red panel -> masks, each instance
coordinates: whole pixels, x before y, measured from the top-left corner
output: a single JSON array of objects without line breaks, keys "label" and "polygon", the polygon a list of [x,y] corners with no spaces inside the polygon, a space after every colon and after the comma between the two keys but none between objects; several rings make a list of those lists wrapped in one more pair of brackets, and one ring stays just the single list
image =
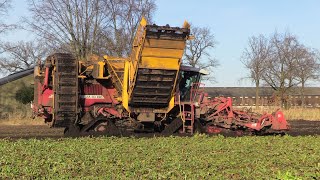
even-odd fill
[{"label": "red panel", "polygon": [[41,100],[41,104],[44,106],[52,106],[53,95],[53,91],[51,89],[47,89],[43,92]]},{"label": "red panel", "polygon": [[102,85],[98,84],[88,84],[84,86],[84,94],[87,95],[102,95],[103,87]]},{"label": "red panel", "polygon": [[113,97],[117,94],[116,90],[113,88],[108,89],[103,86],[100,84],[89,84],[84,86],[84,91],[82,95],[80,96],[81,100],[82,104],[83,102],[84,107],[89,107],[95,104],[116,104],[120,103]]}]

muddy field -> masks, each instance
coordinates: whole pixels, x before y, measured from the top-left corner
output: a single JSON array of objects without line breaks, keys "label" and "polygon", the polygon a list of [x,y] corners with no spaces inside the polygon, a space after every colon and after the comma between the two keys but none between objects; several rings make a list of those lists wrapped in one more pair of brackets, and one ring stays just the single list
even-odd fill
[{"label": "muddy field", "polygon": [[[12,139],[21,138],[59,138],[64,137],[63,135],[64,129],[60,128],[50,128],[46,126],[42,125],[15,125],[11,126],[7,125],[1,125],[0,128],[0,138],[14,138]],[[320,121],[313,121],[297,120],[293,120],[289,122],[291,126],[291,130],[286,134],[293,136],[320,135]],[[149,134],[145,136],[150,136],[150,134]]]}]

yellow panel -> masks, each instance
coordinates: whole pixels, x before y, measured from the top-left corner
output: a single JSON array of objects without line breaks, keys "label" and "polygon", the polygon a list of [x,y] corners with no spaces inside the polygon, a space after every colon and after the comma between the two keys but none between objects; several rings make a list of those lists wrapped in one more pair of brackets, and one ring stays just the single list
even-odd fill
[{"label": "yellow panel", "polygon": [[145,17],[142,17],[141,21],[140,22],[141,27],[142,26],[146,26],[147,24],[147,19],[146,21]]},{"label": "yellow panel", "polygon": [[175,104],[174,103],[175,99],[174,96],[173,96],[170,101],[169,104],[168,108],[166,113],[170,113],[168,112],[171,111]]},{"label": "yellow panel", "polygon": [[183,28],[187,28],[190,29],[190,25],[191,26],[185,19],[183,26]]},{"label": "yellow panel", "polygon": [[179,64],[179,59],[170,58],[166,58],[148,57],[142,57],[142,61],[140,65],[139,64],[139,68],[143,68],[160,69],[167,69],[178,70],[180,65]]},{"label": "yellow panel", "polygon": [[152,39],[146,39],[145,42],[144,46],[145,48],[148,47],[159,48],[176,49],[181,49],[181,50],[185,49],[185,41],[169,40]]},{"label": "yellow panel", "polygon": [[99,68],[98,77],[96,78],[104,78],[103,74],[104,76],[104,69],[105,63],[100,61],[97,63]]},{"label": "yellow panel", "polygon": [[123,84],[122,95],[122,104],[125,109],[129,112],[130,112],[130,109],[128,105],[129,100],[128,93],[128,87],[129,89],[128,85],[129,79],[128,80],[129,72],[129,68],[130,64],[127,60],[125,63],[125,64]]},{"label": "yellow panel", "polygon": [[153,57],[158,57],[175,58],[180,59],[182,56],[184,52],[184,50],[169,49],[153,48],[144,48],[142,52],[142,56]]},{"label": "yellow panel", "polygon": [[122,62],[115,62],[109,61],[109,62],[114,68],[119,69],[123,69],[124,68],[124,64],[126,63]]}]

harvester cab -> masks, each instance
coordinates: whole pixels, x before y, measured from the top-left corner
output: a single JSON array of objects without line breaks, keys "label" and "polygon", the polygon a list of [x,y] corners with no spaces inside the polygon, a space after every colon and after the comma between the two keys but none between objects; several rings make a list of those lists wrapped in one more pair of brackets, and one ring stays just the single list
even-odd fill
[{"label": "harvester cab", "polygon": [[195,99],[189,99],[194,95],[191,95],[195,93],[195,90],[199,90],[199,89],[204,87],[204,83],[200,83],[203,75],[208,75],[207,71],[197,68],[185,66],[181,66],[179,76],[178,84],[178,88],[177,92],[179,93],[180,99],[182,101],[195,101]]}]

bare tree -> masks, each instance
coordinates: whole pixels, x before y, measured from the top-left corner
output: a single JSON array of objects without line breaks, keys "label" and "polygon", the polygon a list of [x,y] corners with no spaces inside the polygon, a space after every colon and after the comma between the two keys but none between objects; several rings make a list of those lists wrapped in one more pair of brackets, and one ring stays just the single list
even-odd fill
[{"label": "bare tree", "polygon": [[301,86],[300,91],[302,102],[301,106],[304,107],[305,105],[305,87],[306,83],[310,80],[315,80],[319,79],[320,75],[319,73],[320,67],[319,60],[320,60],[318,51],[314,49],[308,48],[301,46],[298,50],[299,55],[296,61],[296,68],[297,66],[296,76],[299,82],[301,82]]},{"label": "bare tree", "polygon": [[44,45],[40,43],[28,42],[24,42],[20,41],[22,42],[12,43],[5,43],[1,45],[1,49],[4,51],[6,56],[0,61],[0,70],[3,72],[11,73],[23,70],[31,67],[35,64],[38,59],[45,58],[48,52]]},{"label": "bare tree", "polygon": [[[186,48],[184,56],[184,64],[187,64],[193,67],[197,67],[205,69],[211,70],[219,65],[218,61],[214,58],[210,52],[210,50],[214,49],[216,45],[216,40],[215,42],[214,36],[209,28],[205,27],[201,28],[202,27],[195,27],[191,26],[191,33],[194,37],[194,39],[187,42]],[[208,78],[212,78],[212,75],[211,77]]]},{"label": "bare tree", "polygon": [[0,3],[0,15],[2,15],[2,16],[6,14],[8,9],[10,6],[11,0],[1,0]]},{"label": "bare tree", "polygon": [[245,49],[243,54],[241,60],[244,65],[250,72],[249,76],[246,78],[249,78],[255,85],[255,102],[257,108],[259,104],[259,91],[262,79],[263,80],[264,75],[266,66],[266,62],[270,56],[270,49],[271,49],[269,41],[265,36],[261,35],[257,36],[254,36],[250,37],[248,43],[248,47],[246,48]]},{"label": "bare tree", "polygon": [[106,0],[105,5],[109,12],[108,18],[110,22],[106,28],[102,29],[105,38],[103,40],[106,42],[101,46],[105,48],[108,54],[116,56],[127,56],[131,53],[132,43],[134,39],[136,29],[142,17],[145,17],[149,22],[152,21],[152,16],[156,9],[156,5],[154,0]]},{"label": "bare tree", "polygon": [[155,10],[155,5],[153,0],[32,0],[30,4],[30,10],[32,14],[32,18],[26,21],[32,30],[36,32],[38,36],[46,41],[50,47],[74,53],[78,59],[85,59],[93,53],[103,53],[122,55],[130,46],[133,34],[141,16],[145,15],[151,17],[152,12]]},{"label": "bare tree", "polygon": [[48,46],[54,49],[58,49],[71,52],[75,54],[78,59],[86,59],[88,55],[92,54],[96,42],[99,37],[99,31],[106,19],[105,12],[104,14],[105,9],[102,5],[102,0],[32,0],[29,5],[32,16],[30,19],[24,19],[27,23],[36,34],[48,44]]},{"label": "bare tree", "polygon": [[6,16],[11,6],[11,0],[0,0],[0,34],[7,32],[7,31],[15,28],[16,26],[12,24],[6,24],[6,23],[2,21],[2,17]]},{"label": "bare tree", "polygon": [[287,96],[290,91],[292,87],[296,86],[301,82],[296,78],[297,72],[296,60],[302,57],[299,51],[301,45],[298,40],[297,37],[287,32],[283,34],[278,34],[280,33],[275,32],[271,39],[271,52],[270,57],[266,63],[266,73],[263,74],[263,78],[264,82],[273,88],[278,94],[280,98],[282,106],[287,107]]}]

